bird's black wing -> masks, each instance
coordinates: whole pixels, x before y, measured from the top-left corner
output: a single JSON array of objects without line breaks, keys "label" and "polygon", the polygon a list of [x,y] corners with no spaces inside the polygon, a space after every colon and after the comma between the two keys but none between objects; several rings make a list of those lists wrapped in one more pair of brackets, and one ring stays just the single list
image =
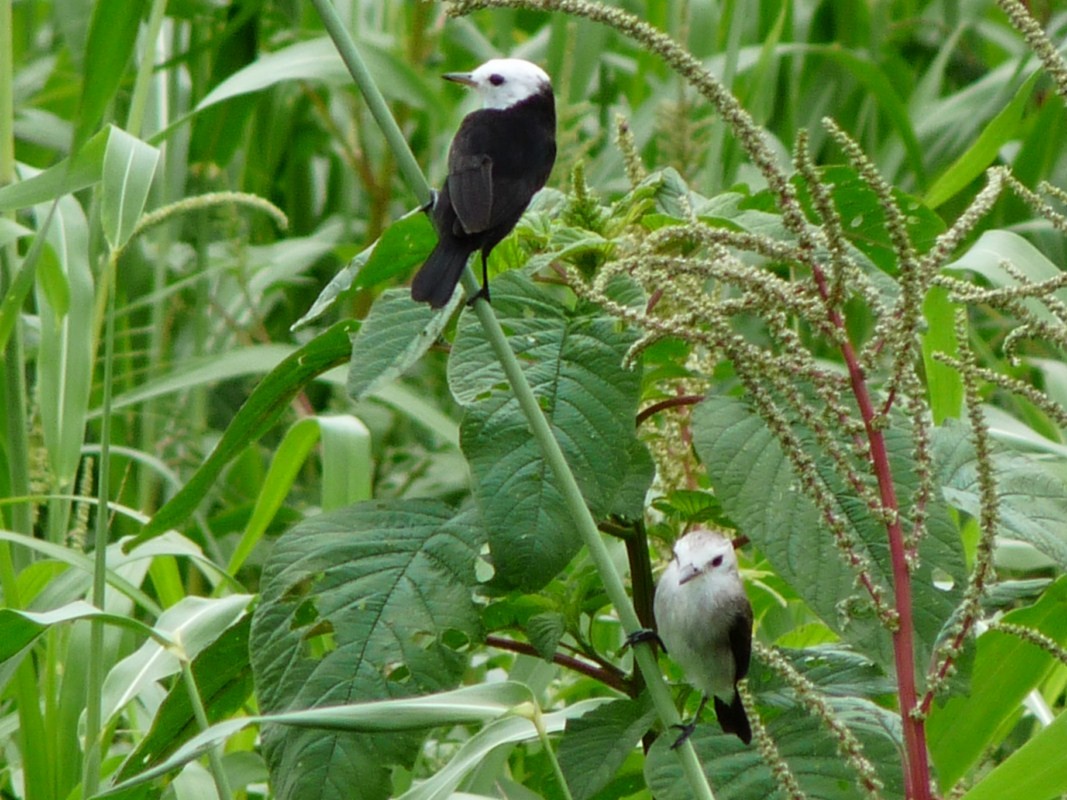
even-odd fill
[{"label": "bird's black wing", "polygon": [[449,170],[448,185],[451,201],[462,229],[453,231],[458,235],[481,233],[502,225],[513,226],[525,209],[531,198],[546,182],[555,156],[555,142],[550,140],[536,165],[531,165],[528,131],[517,131],[504,113],[495,109],[483,109],[471,113],[465,118],[453,140],[448,163]]},{"label": "bird's black wing", "polygon": [[448,183],[449,195],[461,229],[454,231],[457,235],[479,233],[488,229],[493,223],[493,205],[494,199],[493,176],[493,160],[487,153],[457,153],[455,147],[450,155]]},{"label": "bird's black wing", "polygon": [[736,614],[732,621],[728,633],[730,648],[733,654],[735,662],[735,682],[744,678],[747,674],[750,663],[752,639],[752,610],[746,601],[743,613]]}]

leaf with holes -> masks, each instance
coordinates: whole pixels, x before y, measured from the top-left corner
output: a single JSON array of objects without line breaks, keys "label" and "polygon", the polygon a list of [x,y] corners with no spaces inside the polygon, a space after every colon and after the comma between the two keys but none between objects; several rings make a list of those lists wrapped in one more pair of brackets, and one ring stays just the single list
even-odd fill
[{"label": "leaf with holes", "polygon": [[[634,513],[634,497],[640,500],[652,477],[651,463],[634,432],[640,386],[640,371],[622,368],[622,362],[637,333],[620,327],[616,320],[589,306],[572,312],[519,273],[510,272],[494,280],[493,307],[537,399],[595,518],[612,513]],[[531,434],[526,419],[477,320],[470,313],[462,316],[449,365],[449,380],[454,396],[467,407],[461,427],[461,445],[470,465],[475,496],[490,534],[490,547],[498,578],[531,591],[542,587],[565,566],[581,546],[555,477]]]},{"label": "leaf with holes", "polygon": [[[252,662],[259,705],[267,713],[409,696],[455,687],[468,663],[462,648],[480,636],[479,618],[471,597],[475,557],[483,539],[472,513],[456,517],[450,508],[438,502],[405,500],[393,502],[368,502],[312,517],[280,537],[263,572],[261,602],[254,615],[251,636]],[[390,793],[389,765],[413,763],[421,737],[413,732],[356,735],[335,731],[269,727],[264,730],[264,753],[271,771],[274,792],[278,798],[385,798]]]}]

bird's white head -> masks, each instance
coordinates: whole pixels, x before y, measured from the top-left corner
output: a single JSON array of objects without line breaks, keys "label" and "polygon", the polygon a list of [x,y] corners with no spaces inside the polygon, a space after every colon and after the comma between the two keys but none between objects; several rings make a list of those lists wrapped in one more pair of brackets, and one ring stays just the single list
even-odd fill
[{"label": "bird's white head", "polygon": [[537,65],[522,59],[506,58],[487,61],[472,72],[468,73],[450,73],[443,75],[446,79],[472,87],[481,95],[484,108],[502,109],[510,107],[551,87],[550,77]]},{"label": "bird's white head", "polygon": [[679,539],[674,545],[674,555],[679,571],[679,584],[683,585],[699,578],[701,583],[707,582],[716,583],[721,580],[737,581],[738,575],[738,563],[731,541],[717,532],[702,529],[693,531]]}]

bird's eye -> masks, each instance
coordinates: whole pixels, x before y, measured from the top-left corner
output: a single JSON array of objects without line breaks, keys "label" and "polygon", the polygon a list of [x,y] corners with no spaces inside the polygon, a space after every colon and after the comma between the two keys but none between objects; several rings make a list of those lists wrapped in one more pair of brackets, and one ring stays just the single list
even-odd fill
[{"label": "bird's eye", "polygon": [[505,79],[502,75],[498,74],[493,74],[489,76],[489,82],[495,86],[499,86],[505,83]]},{"label": "bird's eye", "polygon": [[722,565],[723,559],[723,555],[719,555],[714,557],[711,563],[713,567],[718,567]]}]

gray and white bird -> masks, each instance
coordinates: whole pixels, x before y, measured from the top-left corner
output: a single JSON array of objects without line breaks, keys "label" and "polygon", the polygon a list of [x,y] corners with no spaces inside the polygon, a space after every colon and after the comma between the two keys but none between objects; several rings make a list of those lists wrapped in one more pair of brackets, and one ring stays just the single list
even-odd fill
[{"label": "gray and white bird", "polygon": [[654,610],[659,636],[669,655],[682,669],[688,681],[704,695],[696,716],[673,746],[677,747],[691,734],[708,699],[713,698],[717,718],[724,732],[736,734],[746,745],[751,741],[751,726],[737,691],[737,682],[747,675],[751,651],[753,613],[739,575],[737,559],[731,541],[711,530],[694,530],[675,542],[673,557],[660,579],[655,593]]},{"label": "gray and white bird", "polygon": [[488,254],[515,226],[534,195],[545,185],[556,157],[556,120],[554,96],[549,77],[540,67],[526,60],[509,58],[489,60],[470,73],[450,73],[442,77],[476,89],[483,101],[483,108],[466,115],[453,140],[448,157],[448,175],[430,211],[440,241],[412,281],[412,299],[429,303],[433,309],[447,305],[471,253],[481,250],[483,285],[479,296],[489,297],[487,267]]}]

